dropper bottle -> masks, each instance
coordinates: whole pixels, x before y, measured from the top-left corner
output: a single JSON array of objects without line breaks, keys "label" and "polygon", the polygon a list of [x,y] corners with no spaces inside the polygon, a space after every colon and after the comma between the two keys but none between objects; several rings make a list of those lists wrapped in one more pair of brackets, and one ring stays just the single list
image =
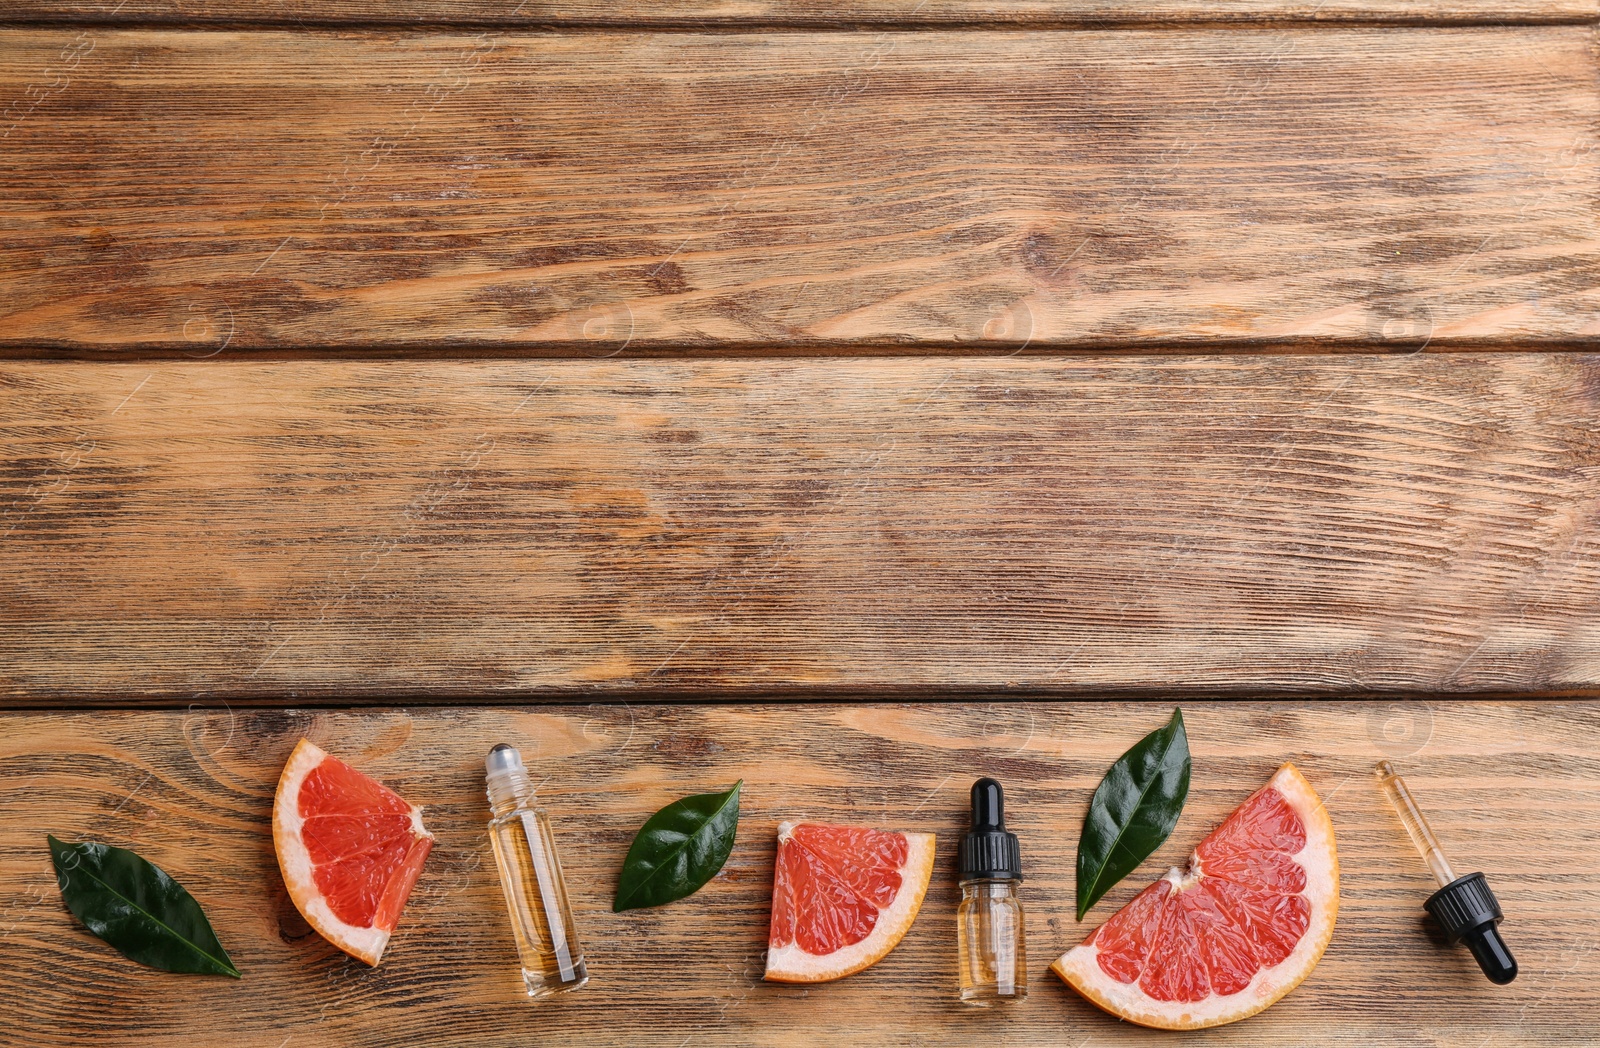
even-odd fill
[{"label": "dropper bottle", "polygon": [[993,778],[981,778],[971,788],[971,829],[960,845],[960,886],[962,897],[957,914],[960,969],[960,1000],[972,1005],[989,1006],[997,1002],[1018,1001],[1027,996],[1024,912],[1016,892],[1021,880],[1019,839],[1005,829],[1002,786]]},{"label": "dropper bottle", "polygon": [[1458,877],[1406,785],[1389,761],[1381,761],[1374,767],[1375,775],[1413,843],[1434,876],[1440,888],[1424,902],[1425,909],[1438,921],[1451,942],[1465,942],[1485,975],[1494,983],[1503,985],[1512,981],[1518,973],[1517,963],[1498,931],[1503,913],[1483,874],[1473,873]]},{"label": "dropper bottle", "polygon": [[578,939],[546,810],[534,806],[535,791],[518,750],[505,743],[493,747],[486,759],[487,794],[491,811],[489,834],[510,915],[528,997],[537,998],[582,987],[588,980],[587,968]]}]

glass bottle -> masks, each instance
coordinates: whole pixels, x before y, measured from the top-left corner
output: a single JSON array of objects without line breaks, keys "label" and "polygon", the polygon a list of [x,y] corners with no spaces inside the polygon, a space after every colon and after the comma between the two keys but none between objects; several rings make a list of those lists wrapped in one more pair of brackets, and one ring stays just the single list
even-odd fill
[{"label": "glass bottle", "polygon": [[493,747],[486,760],[487,792],[491,813],[489,834],[521,961],[523,979],[529,997],[536,998],[583,987],[588,980],[587,968],[575,928],[557,852],[546,811],[533,806],[535,792],[518,750],[504,743]]},{"label": "glass bottle", "polygon": [[960,852],[962,898],[958,910],[958,946],[960,953],[960,1000],[978,1006],[1024,999],[1027,993],[1024,913],[1016,890],[1021,881],[1019,844],[1015,835],[1004,830],[1003,792],[999,783],[989,777],[975,781],[971,791],[972,828],[962,841]]}]

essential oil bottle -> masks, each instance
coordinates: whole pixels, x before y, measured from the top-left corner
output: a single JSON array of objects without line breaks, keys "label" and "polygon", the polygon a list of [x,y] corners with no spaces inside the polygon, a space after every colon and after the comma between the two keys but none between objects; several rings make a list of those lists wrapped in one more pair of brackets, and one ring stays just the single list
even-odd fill
[{"label": "essential oil bottle", "polygon": [[587,968],[576,932],[560,864],[546,811],[534,806],[534,789],[518,750],[503,743],[492,748],[486,760],[487,792],[491,813],[489,834],[512,923],[528,996],[536,998],[583,987],[588,980]]},{"label": "essential oil bottle", "polygon": [[1005,830],[1002,786],[991,777],[975,781],[971,791],[971,831],[963,838],[960,849],[960,885],[962,896],[957,915],[960,958],[960,997],[963,1002],[980,1006],[1026,998],[1027,990],[1024,913],[1016,891],[1022,879],[1018,838]]}]

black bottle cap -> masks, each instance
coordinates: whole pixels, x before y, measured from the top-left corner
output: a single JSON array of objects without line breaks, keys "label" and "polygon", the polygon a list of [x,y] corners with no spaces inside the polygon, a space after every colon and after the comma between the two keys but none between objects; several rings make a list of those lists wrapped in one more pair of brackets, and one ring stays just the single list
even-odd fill
[{"label": "black bottle cap", "polygon": [[1424,907],[1439,923],[1452,943],[1461,941],[1467,944],[1485,975],[1495,984],[1507,984],[1516,977],[1518,970],[1516,961],[1498,932],[1497,926],[1504,915],[1483,874],[1473,873],[1456,879],[1436,892],[1425,901]]},{"label": "black bottle cap", "polygon": [[974,783],[971,790],[971,830],[962,840],[960,848],[960,875],[962,880],[981,879],[998,879],[1021,880],[1020,849],[1016,835],[1006,831],[1004,826],[1003,793],[1001,785],[993,778],[981,778]]}]

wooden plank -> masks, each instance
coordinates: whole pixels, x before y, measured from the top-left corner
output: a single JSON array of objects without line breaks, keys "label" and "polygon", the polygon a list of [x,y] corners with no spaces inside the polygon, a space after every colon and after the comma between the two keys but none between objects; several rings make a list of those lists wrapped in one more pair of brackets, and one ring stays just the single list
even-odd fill
[{"label": "wooden plank", "polygon": [[1600,694],[1600,358],[1566,354],[827,360],[19,363],[4,366],[0,691],[17,702],[179,700],[203,693],[283,699],[679,694],[971,694],[977,692],[1338,695],[1411,692]]},{"label": "wooden plank", "polygon": [[[1600,928],[1590,903],[1600,890],[1600,767],[1593,748],[1600,712],[1595,703],[1221,704],[1186,707],[1195,769],[1189,804],[1170,842],[1078,925],[1073,920],[1073,853],[1089,795],[1110,760],[1167,714],[1153,705],[999,703],[961,706],[570,707],[541,710],[232,711],[221,709],[0,716],[0,954],[8,979],[7,1031],[32,1047],[77,1044],[112,1029],[119,1045],[211,1046],[218,1015],[226,1015],[232,1044],[307,1046],[546,1044],[786,1044],[1063,1045],[1319,1045],[1364,1048],[1415,1030],[1408,1043],[1449,1048],[1590,1046],[1600,1001]],[[1045,966],[1171,863],[1286,758],[1296,761],[1325,799],[1338,832],[1344,899],[1331,949],[1303,986],[1261,1016],[1211,1035],[1165,1035],[1119,1024],[1070,993]],[[269,819],[273,784],[291,747],[305,734],[422,803],[437,843],[381,969],[367,970],[309,933],[285,897],[272,852]],[[936,831],[938,872],[917,923],[896,952],[862,975],[812,990],[761,983],[775,823],[795,816]],[[483,830],[482,753],[503,739],[524,748],[555,824],[594,981],[573,998],[532,1006],[521,996],[504,910]],[[205,906],[245,979],[188,979],[137,968],[82,931],[58,901],[44,834],[132,846],[179,878]],[[1023,841],[1031,995],[999,1017],[955,1004],[954,852],[971,780],[988,773],[1009,785],[1008,818]],[[661,804],[742,778],[746,781],[739,838],[725,871],[695,897],[660,909],[611,914],[615,875],[634,829]],[[1508,915],[1504,929],[1523,970],[1508,988],[1488,985],[1464,951],[1443,946],[1421,921],[1430,880],[1368,774],[1381,756],[1396,758],[1460,868],[1488,872]]]},{"label": "wooden plank", "polygon": [[607,4],[598,0],[524,0],[516,5],[482,0],[188,0],[9,0],[5,18],[13,22],[68,21],[162,24],[259,23],[290,26],[387,24],[523,26],[532,25],[742,27],[752,25],[834,26],[1003,24],[1036,26],[1203,22],[1243,23],[1276,20],[1329,22],[1372,21],[1412,24],[1478,22],[1493,24],[1593,20],[1600,12],[1594,0],[1232,0],[1136,0],[990,0],[978,6],[963,0],[656,0]]},{"label": "wooden plank", "polygon": [[197,353],[304,346],[652,353],[693,347],[1072,346],[1139,348],[1185,343],[1476,346],[1586,344],[1600,334],[1600,218],[1593,207],[1600,103],[1589,27],[1519,29],[707,34],[614,33],[348,34],[13,30],[0,35],[5,152],[0,157],[0,348],[14,354],[156,349]]}]

